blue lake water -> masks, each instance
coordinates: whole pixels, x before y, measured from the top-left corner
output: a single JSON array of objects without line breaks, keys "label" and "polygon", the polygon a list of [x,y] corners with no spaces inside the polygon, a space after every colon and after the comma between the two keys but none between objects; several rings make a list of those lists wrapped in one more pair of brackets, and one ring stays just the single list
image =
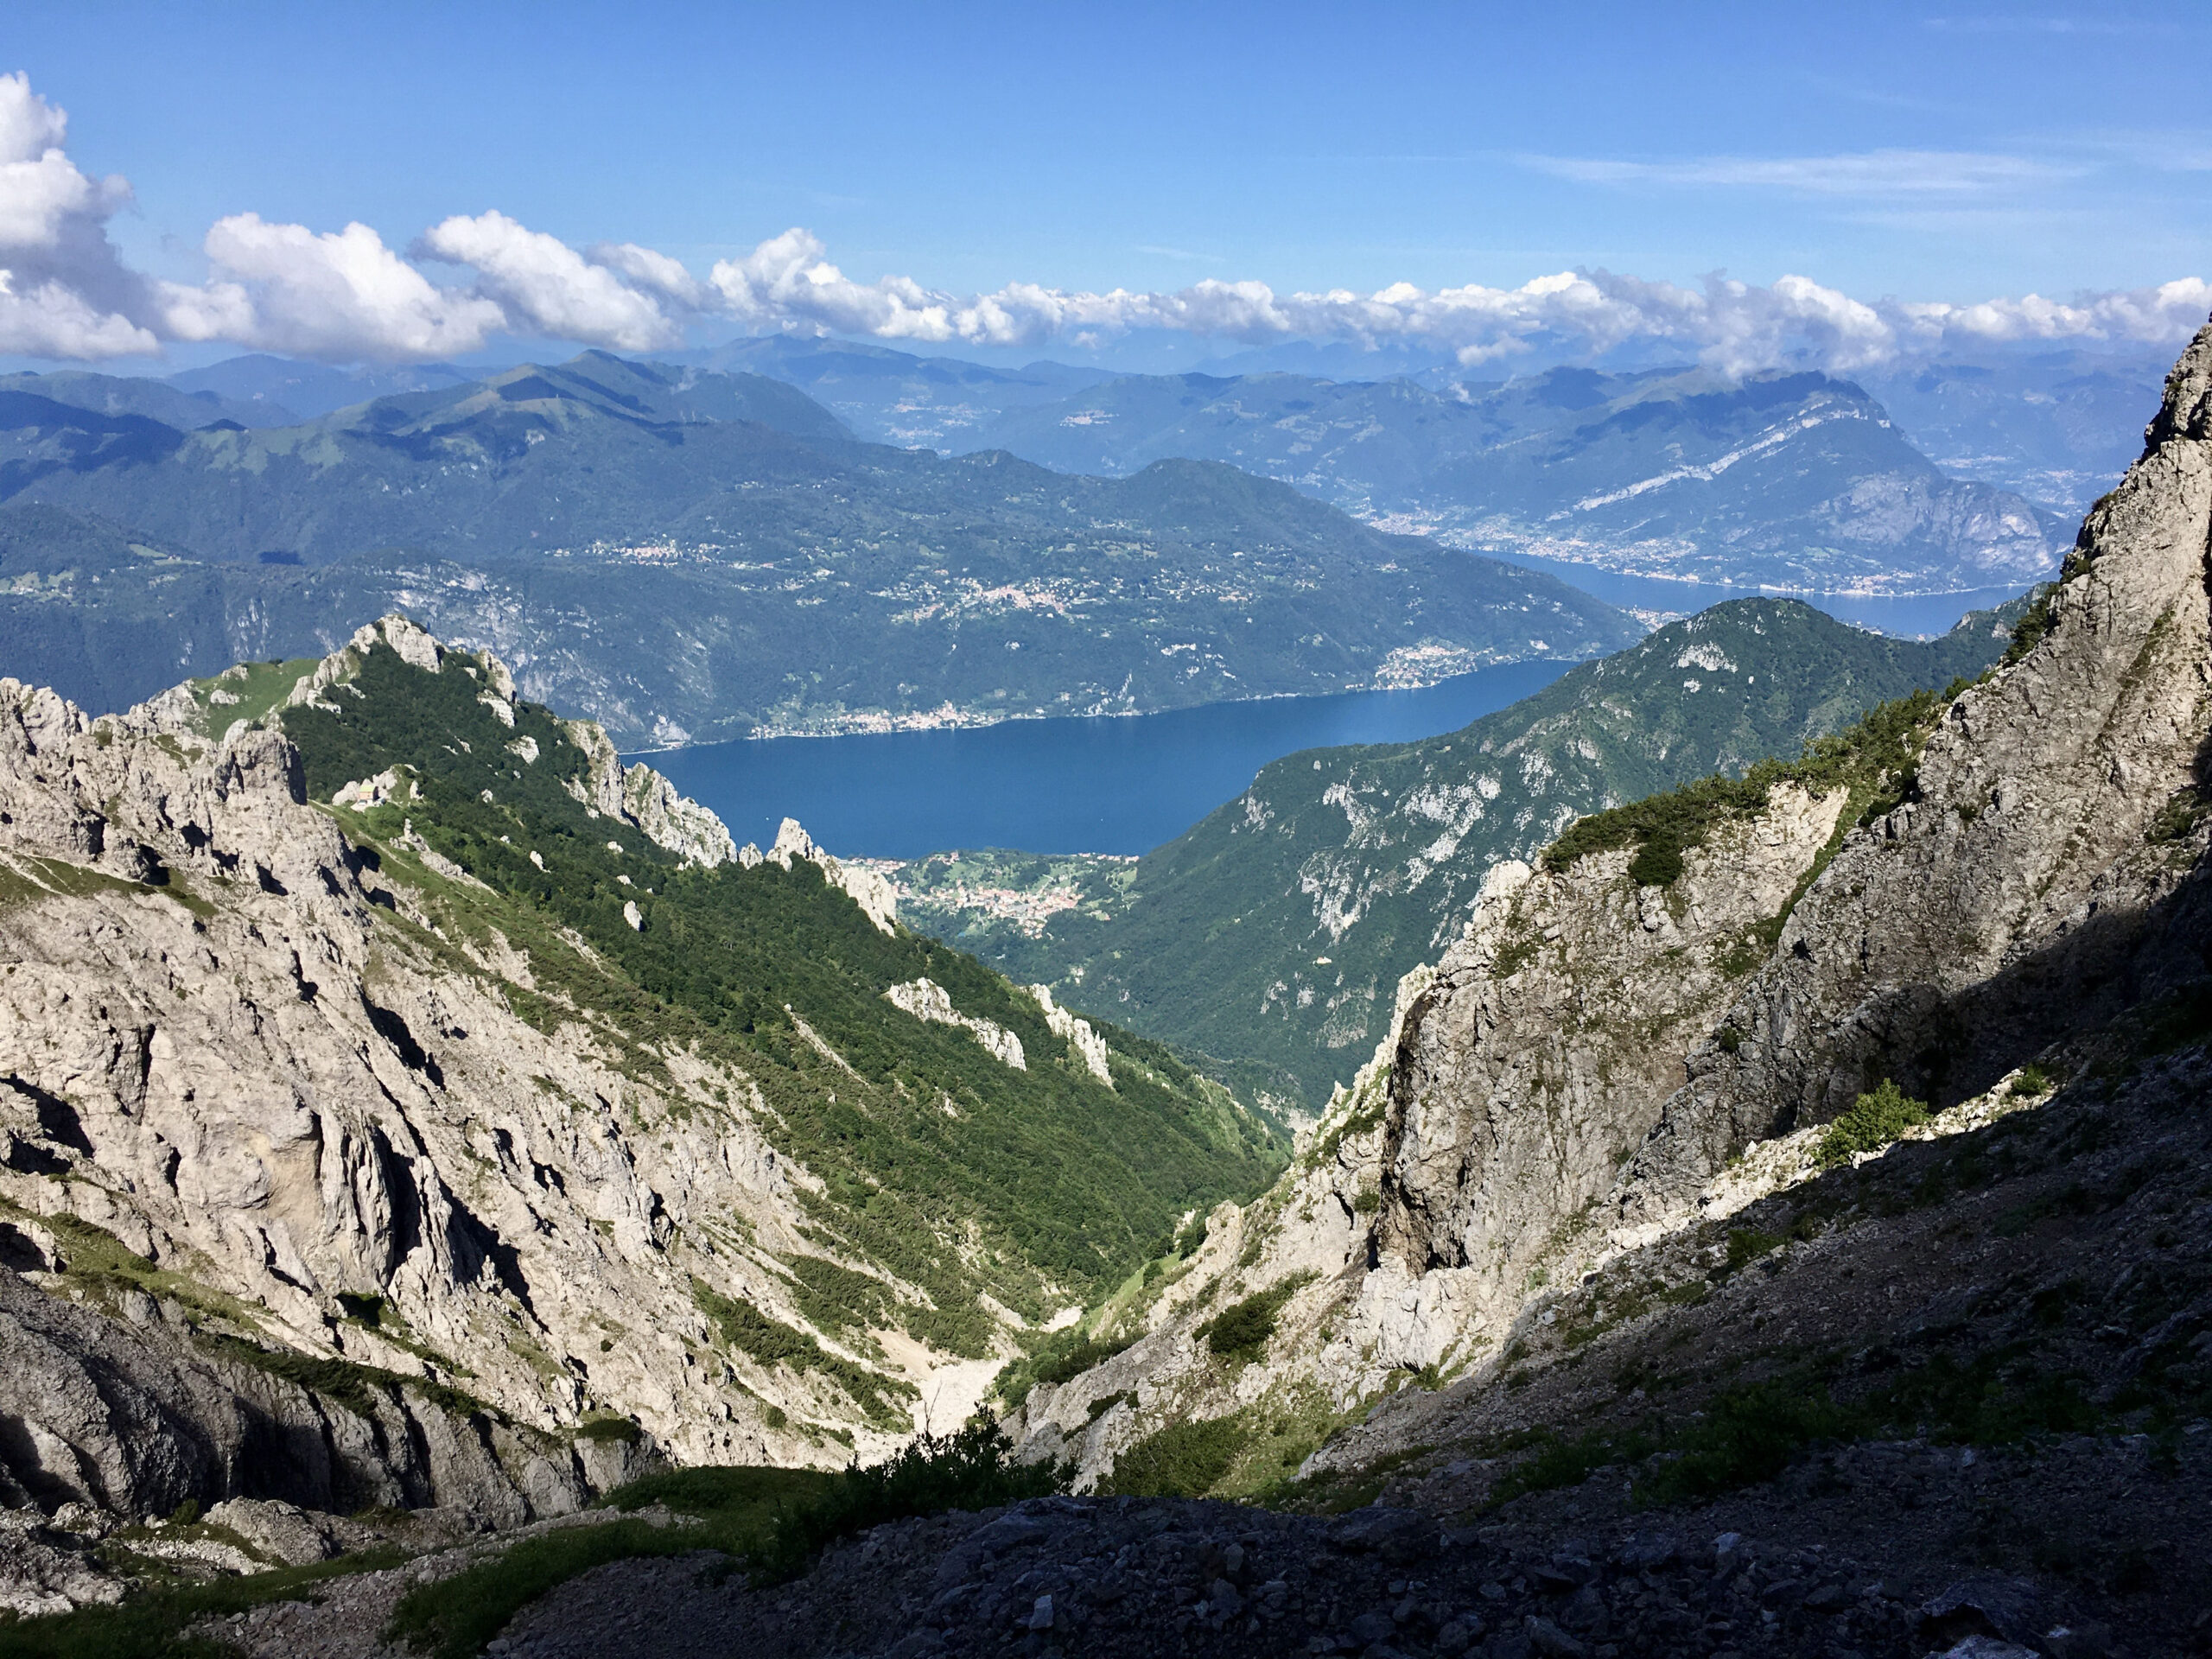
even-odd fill
[{"label": "blue lake water", "polygon": [[1174,836],[1244,789],[1264,764],[1304,747],[1408,741],[1454,730],[1546,687],[1572,664],[1541,661],[1486,669],[1425,689],[1234,702],[1134,717],[1015,721],[976,729],[744,741],[640,756],[723,818],[739,841],[769,845],[783,817],[797,817],[824,848],[841,855],[908,858],[950,849],[1007,848],[1035,852],[1142,853]]},{"label": "blue lake water", "polygon": [[[905,859],[950,849],[1007,848],[1034,852],[1142,853],[1172,838],[1243,791],[1262,765],[1300,749],[1333,745],[1404,741],[1452,731],[1547,686],[1570,664],[1534,662],[1480,671],[1427,689],[1224,703],[1146,716],[1010,721],[977,729],[734,741],[644,756],[683,791],[718,812],[739,839],[769,845],[783,817],[795,817],[835,853]],[[1843,620],[1905,638],[1944,632],[1968,611],[1994,607],[2021,591],[2009,588],[1906,598],[1796,594]],[[1606,574],[1572,564],[1522,558],[1513,562],[1547,570],[1615,605],[1690,612],[1755,591]]]},{"label": "blue lake water", "polygon": [[1577,563],[1494,552],[1490,556],[1549,574],[1605,601],[1627,607],[1688,614],[1736,598],[1767,596],[1796,598],[1847,622],[1894,636],[1926,639],[1946,632],[1970,611],[1993,608],[2026,590],[2021,587],[1997,587],[1939,594],[1875,597],[1820,593],[1790,593],[1612,574]]}]

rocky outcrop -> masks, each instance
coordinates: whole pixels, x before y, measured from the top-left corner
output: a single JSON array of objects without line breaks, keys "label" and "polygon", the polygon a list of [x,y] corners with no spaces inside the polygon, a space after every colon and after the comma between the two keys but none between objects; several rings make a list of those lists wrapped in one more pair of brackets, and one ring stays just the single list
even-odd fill
[{"label": "rocky outcrop", "polygon": [[968,1029],[991,1056],[1014,1070],[1027,1070],[1027,1062],[1020,1039],[1014,1033],[991,1020],[965,1014],[956,1008],[947,991],[930,979],[921,978],[893,986],[884,993],[886,1000],[918,1020]]},{"label": "rocky outcrop", "polygon": [[[652,1459],[649,1447],[571,1440],[530,1430],[391,1374],[340,1365],[268,1367],[259,1351],[240,1343],[207,1344],[186,1320],[183,1305],[130,1289],[86,1305],[41,1292],[14,1272],[0,1272],[0,1328],[9,1361],[0,1370],[0,1443],[11,1501],[53,1511],[73,1503],[127,1519],[165,1518],[189,1501],[212,1512],[228,1500],[271,1500],[340,1515],[375,1505],[410,1509],[447,1504],[498,1525],[572,1511]],[[251,1509],[239,1510],[257,1528],[267,1516]]]},{"label": "rocky outcrop", "polygon": [[1744,1144],[1832,1116],[1885,1076],[1940,1103],[1971,1095],[2050,1044],[2206,972],[2206,937],[2191,836],[2212,715],[2212,638],[2206,592],[2212,556],[2212,328],[2205,330],[2174,369],[2142,459],[2087,518],[2037,647],[1953,702],[1921,754],[1914,797],[1853,836],[1792,915],[1776,952],[1728,1017],[1739,1044],[1702,1044],[1688,1057],[1689,1084],[1675,1096],[1623,1189],[1622,1209],[1643,1217],[1678,1201]]},{"label": "rocky outcrop", "polygon": [[1669,887],[1637,887],[1629,877],[1630,849],[1593,855],[1555,874],[1511,862],[1494,867],[1467,929],[1408,1014],[1393,1063],[1376,1243],[1416,1275],[1435,1268],[1471,1275],[1470,1292],[1493,1314],[1518,1305],[1525,1276],[1557,1227],[1608,1192],[1622,1163],[1650,1130],[1681,1075],[1681,1055],[1710,1033],[1757,956],[1757,929],[1780,912],[1830,836],[1845,797],[1840,787],[1819,798],[1784,783],[1757,818],[1720,825]]},{"label": "rocky outcrop", "polygon": [[569,785],[575,797],[606,817],[633,824],[658,845],[708,868],[737,859],[740,853],[726,826],[713,811],[679,794],[665,777],[644,764],[625,766],[603,728],[591,721],[563,721],[563,729],[587,758],[587,768]]},{"label": "rocky outcrop", "polygon": [[1069,1042],[1093,1077],[1110,1088],[1114,1086],[1109,1063],[1107,1045],[1089,1021],[1057,1004],[1048,986],[1034,983],[1027,988],[1043,1009],[1049,1029]]},{"label": "rocky outcrop", "polygon": [[841,861],[817,846],[797,819],[783,818],[774,844],[764,858],[788,869],[795,859],[815,862],[830,884],[848,893],[880,931],[892,932],[896,916],[896,890],[884,874],[861,864]]}]

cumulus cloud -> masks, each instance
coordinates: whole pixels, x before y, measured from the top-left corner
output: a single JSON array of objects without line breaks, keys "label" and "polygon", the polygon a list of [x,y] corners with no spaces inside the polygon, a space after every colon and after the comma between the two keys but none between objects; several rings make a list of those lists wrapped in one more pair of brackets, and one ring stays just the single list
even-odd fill
[{"label": "cumulus cloud", "polygon": [[130,200],[129,186],[118,177],[96,181],[82,173],[66,155],[67,115],[32,91],[26,74],[0,74],[0,353],[79,359],[96,359],[154,350],[158,340],[141,320],[147,305],[146,284],[124,266],[106,232],[106,221]]},{"label": "cumulus cloud", "polygon": [[1174,292],[1074,292],[1015,283],[985,296],[963,296],[926,289],[905,276],[857,283],[829,261],[820,240],[800,228],[764,242],[745,258],[717,263],[709,276],[728,315],[750,327],[853,334],[920,343],[1023,346],[1146,329],[1167,329],[1258,344],[1300,339],[1342,340],[1363,345],[1408,344],[1450,351],[1467,367],[1550,345],[1597,354],[1635,340],[1663,341],[1724,372],[1742,373],[1789,361],[1812,361],[1844,373],[1943,345],[2026,338],[2173,342],[2189,336],[2212,307],[2212,286],[2195,278],[2059,303],[2033,295],[1972,306],[1862,301],[1798,275],[1762,287],[1715,275],[1696,289],[1600,270],[1559,272],[1509,289],[1476,284],[1427,290],[1404,283],[1365,294],[1346,289],[1279,294],[1264,283],[1206,280]]},{"label": "cumulus cloud", "polygon": [[[473,218],[452,216],[424,233],[412,250],[418,256],[473,267],[477,274],[477,291],[527,328],[547,336],[624,350],[665,348],[680,342],[683,330],[650,296],[626,285],[615,270],[594,263],[550,234],[535,232],[493,210]],[[642,257],[633,263],[652,270]],[[648,250],[627,251],[645,257]]]},{"label": "cumulus cloud", "polygon": [[507,324],[505,312],[493,300],[437,286],[384,243],[374,229],[356,221],[340,232],[317,233],[302,226],[268,222],[250,213],[222,219],[211,229],[204,245],[215,279],[198,289],[164,284],[165,318],[173,338],[188,340],[224,340],[295,355],[346,360],[430,359],[476,351]]},{"label": "cumulus cloud", "polygon": [[678,261],[658,251],[633,244],[601,244],[594,245],[588,252],[592,261],[623,276],[636,286],[661,296],[685,311],[698,311],[709,305],[710,290]]},{"label": "cumulus cloud", "polygon": [[[107,236],[107,220],[131,199],[125,180],[89,178],[67,156],[67,118],[18,74],[0,76],[0,353],[85,360],[158,350],[164,341],[223,341],[326,360],[416,360],[469,354],[500,334],[523,334],[635,352],[670,349],[702,320],[758,330],[851,335],[920,346],[1087,346],[1134,331],[1167,330],[1255,345],[1304,339],[1429,347],[1472,366],[1539,349],[1595,355],[1633,341],[1659,342],[1727,373],[1807,362],[1846,372],[1964,342],[2086,340],[2171,344],[2187,336],[2212,307],[2212,285],[2192,276],[2152,288],[2051,300],[2035,295],[1967,304],[1858,299],[1796,274],[1759,286],[1716,275],[1693,287],[1597,270],[1556,272],[1509,289],[1482,285],[1279,292],[1263,282],[1209,278],[1173,291],[1068,290],[1017,282],[982,295],[930,288],[909,276],[849,277],[812,232],[795,226],[698,277],[673,257],[631,242],[577,248],[496,211],[445,218],[400,252],[360,222],[331,232],[241,213],[218,221],[204,239],[208,279],[196,285],[150,280],[126,268]],[[2032,181],[2018,158],[1960,152],[1878,151],[1860,156],[1652,164],[1533,160],[1557,173],[1600,182],[1744,186],[1829,194],[1916,192],[1934,196]],[[424,264],[461,275],[437,281]]]}]

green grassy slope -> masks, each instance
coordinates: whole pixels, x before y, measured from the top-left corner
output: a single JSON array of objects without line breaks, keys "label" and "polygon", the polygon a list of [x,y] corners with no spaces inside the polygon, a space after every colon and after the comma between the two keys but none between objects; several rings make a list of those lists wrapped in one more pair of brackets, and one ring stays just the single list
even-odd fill
[{"label": "green grassy slope", "polygon": [[1020,980],[1048,982],[1063,1000],[1220,1058],[1281,1068],[1313,1106],[1365,1058],[1386,1023],[1397,977],[1445,949],[1467,915],[1484,871],[1498,858],[1530,856],[1577,817],[1719,772],[1735,772],[1843,727],[1872,704],[1979,671],[2003,652],[2008,626],[1985,614],[1932,643],[1904,642],[1859,632],[1796,601],[1736,601],[1662,629],[1630,650],[1577,668],[1540,693],[1453,734],[1411,744],[1338,748],[1292,754],[1262,770],[1249,790],[1076,908],[1057,913],[1035,934],[994,919],[937,907],[919,917]]}]

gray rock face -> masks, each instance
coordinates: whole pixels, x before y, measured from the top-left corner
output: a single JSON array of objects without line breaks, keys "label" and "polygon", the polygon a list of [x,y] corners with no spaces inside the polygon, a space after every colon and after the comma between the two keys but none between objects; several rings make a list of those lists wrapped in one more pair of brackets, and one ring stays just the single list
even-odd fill
[{"label": "gray rock face", "polygon": [[1501,1309],[1517,1300],[1520,1281],[1558,1222],[1608,1191],[1622,1162],[1649,1133],[1681,1075],[1681,1054],[1711,1029],[1754,961],[1746,945],[1758,923],[1777,912],[1832,833],[1844,791],[1815,799],[1788,784],[1778,787],[1761,819],[1726,826],[1690,855],[1672,888],[1637,887],[1626,878],[1630,849],[1593,855],[1556,874],[1512,863],[1495,867],[1469,926],[1408,1015],[1395,1060],[1382,1163],[1379,1242],[1416,1274],[1433,1268],[1479,1269]]},{"label": "gray rock face", "polygon": [[1729,1017],[1745,1039],[1732,1054],[1707,1043],[1688,1056],[1689,1084],[1673,1097],[1621,1195],[1625,1212],[1645,1217],[1678,1201],[1741,1144],[1829,1117],[1885,1076],[1941,1104],[1974,1093],[2068,1033],[2088,1028],[2202,971],[2202,907],[2183,836],[2156,833],[2162,812],[2191,810],[2212,710],[2212,630],[2208,630],[2207,574],[2212,532],[2212,328],[2206,329],[2176,366],[2142,459],[2087,518],[2039,645],[1953,702],[1922,755],[1916,797],[1852,837],[1791,917],[1777,951]]},{"label": "gray rock face", "polygon": [[313,1387],[198,1344],[188,1329],[144,1296],[118,1320],[35,1287],[14,1273],[0,1272],[0,1332],[9,1360],[0,1370],[0,1455],[20,1501],[64,1512],[72,1504],[136,1521],[167,1516],[189,1499],[276,1560],[325,1559],[329,1537],[297,1507],[341,1513],[372,1505],[411,1508],[447,1505],[503,1525],[579,1509],[596,1487],[581,1460],[562,1440],[529,1435],[481,1413],[463,1415],[397,1384]]}]

